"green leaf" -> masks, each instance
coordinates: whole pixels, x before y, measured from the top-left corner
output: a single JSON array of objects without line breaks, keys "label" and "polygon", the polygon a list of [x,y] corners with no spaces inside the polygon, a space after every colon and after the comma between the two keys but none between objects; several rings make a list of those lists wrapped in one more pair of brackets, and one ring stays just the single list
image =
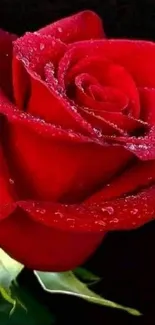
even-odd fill
[{"label": "green leaf", "polygon": [[96,275],[95,275],[91,272],[84,268],[80,267],[78,268],[77,268],[74,270],[73,271],[74,275],[78,278],[84,282],[88,283],[90,285],[94,284],[100,281],[102,279]]},{"label": "green leaf", "polygon": [[0,250],[0,286],[4,287],[5,288],[9,289],[10,283],[11,285],[12,280],[14,280],[21,271],[22,270],[24,266],[18,262],[14,260],[10,257],[1,249]]},{"label": "green leaf", "polygon": [[4,312],[9,315],[11,316],[15,310],[16,307],[20,302],[13,298],[12,295],[10,288],[11,283],[21,271],[23,267],[23,265],[22,265],[8,256],[1,248],[0,250],[0,312]]},{"label": "green leaf", "polygon": [[141,314],[140,312],[134,309],[126,307],[123,306],[114,302],[105,299],[88,288],[87,285],[82,282],[76,277],[72,271],[57,273],[49,273],[37,271],[33,271],[43,289],[48,292],[54,294],[64,294],[71,295],[84,299],[89,302],[104,306],[123,310],[135,316],[140,316]]},{"label": "green leaf", "polygon": [[[11,290],[12,294],[16,301],[20,301],[20,303],[16,308],[9,321],[9,325],[29,325],[27,324],[34,325],[51,325],[55,324],[55,318],[45,305],[41,304],[31,293],[31,292],[24,287],[18,284],[17,281],[14,281],[11,286]],[[21,307],[21,303],[22,301],[22,305],[26,306],[25,310]]]},{"label": "green leaf", "polygon": [[55,324],[55,318],[46,307],[40,303],[33,297],[29,291],[19,285],[15,280],[24,267],[22,265],[8,256],[1,248],[0,250],[0,324],[7,325],[25,325],[29,324],[34,325],[50,325]]},{"label": "green leaf", "polygon": [[11,287],[11,292],[12,296],[16,302],[16,305],[13,312],[10,313],[10,305],[6,303],[6,300],[0,299],[0,324],[7,325],[29,325],[27,324],[36,325],[51,325],[55,324],[55,318],[46,307],[38,302],[31,294],[31,293],[24,288],[18,285],[17,281],[13,281]]}]

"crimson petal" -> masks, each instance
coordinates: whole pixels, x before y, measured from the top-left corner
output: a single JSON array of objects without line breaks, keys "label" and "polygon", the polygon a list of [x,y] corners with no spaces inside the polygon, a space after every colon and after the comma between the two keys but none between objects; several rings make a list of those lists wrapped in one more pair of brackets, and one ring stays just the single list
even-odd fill
[{"label": "crimson petal", "polygon": [[[77,201],[82,199],[86,196],[93,190],[104,182],[125,166],[128,161],[132,158],[131,154],[121,147],[111,147],[97,139],[90,138],[73,132],[57,128],[20,111],[16,111],[12,105],[1,94],[0,110],[7,118],[9,123],[6,127],[7,137],[4,137],[8,163],[13,170],[14,177],[17,185],[21,184],[18,192],[23,193],[24,189],[26,192],[26,197],[35,197],[39,199],[52,200],[63,200],[67,201],[71,199]],[[22,174],[22,184],[20,180]],[[116,159],[112,159],[115,155]]]},{"label": "crimson petal", "polygon": [[98,192],[88,199],[87,198],[87,203],[91,202],[92,200],[99,204],[101,201],[108,201],[133,193],[140,191],[142,189],[152,185],[155,181],[155,161],[150,161],[144,162],[137,160],[138,161],[134,161],[133,165],[129,166],[128,167],[121,175],[119,175],[113,179],[110,183],[105,185],[100,192]]},{"label": "crimson petal", "polygon": [[102,25],[102,22],[98,15],[91,11],[87,10],[66,18],[60,20],[39,30],[39,33],[43,35],[49,35],[56,38],[60,39],[64,42],[66,43],[70,43],[75,42],[80,40],[95,39],[103,38],[104,37],[104,33]]},{"label": "crimson petal", "polygon": [[155,125],[155,88],[150,88],[144,87],[146,88],[140,88],[139,90],[141,106],[141,119],[146,122],[150,124],[151,125]]},{"label": "crimson petal", "polygon": [[152,126],[146,135],[142,137],[125,137],[121,136],[113,137],[109,137],[109,141],[113,141],[113,143],[118,144],[118,143],[122,145],[128,150],[131,152],[141,160],[154,160],[155,158],[155,126]]},{"label": "crimson petal", "polygon": [[49,227],[53,227],[57,229],[68,230],[75,233],[77,232],[92,233],[109,231],[113,230],[128,229],[135,228],[142,225],[147,222],[154,219],[155,215],[155,202],[154,198],[155,194],[155,185],[142,191],[135,195],[131,195],[109,201],[100,201],[92,198],[92,200],[87,203],[79,205],[64,205],[41,202],[19,202],[18,204],[33,220]]},{"label": "crimson petal", "polygon": [[14,200],[17,199],[15,190],[14,181],[10,176],[5,159],[3,149],[2,150],[2,146],[0,143],[0,220],[7,217],[14,209],[16,205],[14,205]]},{"label": "crimson petal", "polygon": [[[154,61],[155,53],[155,43],[146,41],[126,40],[120,39],[122,40],[116,39],[111,39],[107,40],[96,40],[81,42],[76,43],[76,47],[81,54],[81,56],[87,55],[89,52],[89,56],[93,55],[100,56],[102,52],[105,57],[113,62],[122,66],[128,71],[133,78],[137,86],[142,87],[155,87],[155,59]],[[71,44],[68,48],[74,49],[75,44]]]},{"label": "crimson petal", "polygon": [[[19,261],[27,267],[34,270],[52,271],[54,272],[71,270],[82,264],[94,251],[101,242],[104,235],[103,233],[73,233],[69,231],[64,231],[50,227],[45,226],[39,223],[41,222],[36,222],[20,209],[18,209],[9,217],[0,222],[0,244],[3,249],[15,259]],[[18,244],[22,242],[22,246]]]},{"label": "crimson petal", "polygon": [[[91,43],[83,42],[81,47],[80,44],[75,44],[71,49],[66,52],[62,58],[59,63],[58,70],[58,80],[60,84],[64,90],[66,85],[73,83],[74,78],[78,75],[85,73],[96,78],[100,83],[103,87],[108,86],[113,87],[122,91],[128,97],[130,101],[129,106],[129,110],[133,117],[138,118],[140,113],[139,96],[137,88],[135,83],[130,74],[122,66],[115,63],[109,60],[104,53],[104,49],[100,54],[96,52],[96,47],[90,47]],[[105,40],[101,40],[99,44],[104,46]],[[89,57],[87,56],[89,52]]]},{"label": "crimson petal", "polygon": [[[66,46],[59,40],[54,39],[49,36],[46,36],[37,34],[27,33],[26,35],[20,38],[15,42],[14,47],[13,73],[14,85],[14,93],[16,101],[18,107],[28,110],[32,114],[38,117],[45,119],[46,122],[50,122],[62,127],[74,129],[78,131],[82,131],[86,134],[90,133],[93,134],[94,132],[92,128],[78,113],[75,105],[73,106],[63,94],[62,91],[55,82],[53,72],[52,70],[50,75],[49,66],[46,65],[51,61],[56,66],[60,57],[64,53]],[[50,76],[50,81],[51,82],[44,82],[44,72],[47,81],[47,73],[48,75],[48,81]]]}]

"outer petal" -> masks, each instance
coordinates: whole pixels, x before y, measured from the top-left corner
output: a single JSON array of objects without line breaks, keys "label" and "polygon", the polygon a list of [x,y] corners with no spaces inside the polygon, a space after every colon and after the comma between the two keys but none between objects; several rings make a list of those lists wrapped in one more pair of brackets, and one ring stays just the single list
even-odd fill
[{"label": "outer petal", "polygon": [[0,145],[0,204],[7,204],[13,201],[13,200],[12,196],[10,192],[11,190],[11,186],[13,182],[14,181],[10,179],[9,176],[6,164],[4,158],[2,148]]},{"label": "outer petal", "polygon": [[155,215],[155,202],[154,198],[155,192],[155,185],[134,195],[127,195],[127,196],[106,201],[102,200],[102,196],[99,192],[98,198],[92,196],[91,200],[80,205],[64,205],[41,202],[18,202],[19,206],[24,209],[33,220],[49,227],[54,227],[57,229],[69,230],[75,233],[80,232],[89,233],[94,233],[106,231],[135,228],[144,224],[149,221],[154,219]]},{"label": "outer petal", "polygon": [[[137,227],[153,219],[155,215],[155,202],[154,198],[155,192],[155,186],[146,189],[134,195],[128,195],[121,198],[116,198],[125,192],[132,191],[134,187],[141,186],[151,181],[150,174],[154,182],[155,178],[155,166],[152,162],[147,165],[143,164],[133,168],[124,174],[124,178],[119,178],[102,191],[93,196],[83,204],[75,205],[64,205],[47,202],[34,202],[30,201],[20,202],[16,202],[17,209],[10,217],[1,221],[0,234],[0,241],[1,247],[7,251],[12,256],[30,268],[51,271],[63,271],[74,268],[84,262],[100,243],[105,232],[111,230],[129,229]],[[23,243],[19,246],[15,238],[17,238]],[[135,178],[135,174],[139,171],[139,177]],[[144,177],[142,180],[142,173]]]},{"label": "outer petal", "polygon": [[141,109],[141,119],[146,122],[147,122],[151,125],[155,125],[155,108],[154,110],[155,104],[155,88],[150,88],[144,87],[146,88],[140,88],[139,91],[140,95]]},{"label": "outer petal", "polygon": [[138,137],[117,137],[109,139],[110,142],[111,140],[117,144],[119,144],[118,143],[122,145],[128,150],[141,160],[147,161],[148,160],[155,160],[155,126],[151,126],[149,130],[144,136]]},{"label": "outer petal", "polygon": [[15,199],[17,199],[15,190],[14,181],[10,176],[8,168],[6,164],[6,163],[3,151],[1,144],[0,145],[0,220],[1,220],[6,217],[13,211],[15,207],[13,202],[14,202]]},{"label": "outer petal", "polygon": [[[38,119],[34,119],[27,114],[17,111],[7,103],[6,108],[3,103],[0,109],[7,118],[9,122],[6,126],[5,131],[8,135],[4,137],[4,147],[7,160],[15,180],[18,191],[23,198],[35,198],[41,200],[57,200],[65,202],[76,202],[88,196],[96,187],[100,186],[110,178],[117,172],[121,170],[132,157],[130,153],[122,147],[111,146],[99,142],[99,140],[79,135],[71,131],[62,131],[61,128],[56,128]],[[116,157],[114,161],[113,157]]]},{"label": "outer petal", "polygon": [[[27,110],[33,115],[43,118],[47,122],[53,123],[64,128],[71,128],[79,131],[83,130],[86,134],[94,132],[92,128],[77,112],[77,108],[68,101],[64,96],[59,86],[55,81],[54,76],[54,71],[51,70],[51,76],[50,80],[44,81],[44,70],[46,70],[46,65],[52,61],[52,65],[56,66],[61,56],[67,47],[59,40],[51,38],[53,37],[36,34],[28,33],[17,40],[14,45],[13,74],[14,94],[17,106],[21,109]],[[46,80],[46,73],[45,78]]]},{"label": "outer petal", "polygon": [[90,11],[84,11],[69,17],[60,20],[39,30],[39,33],[45,35],[49,35],[53,37],[61,39],[62,41],[66,43],[70,43],[82,40],[97,39],[104,37],[104,33],[101,19],[94,12]]},{"label": "outer petal", "polygon": [[78,232],[75,234],[45,226],[35,222],[29,218],[27,214],[17,207],[16,198],[14,188],[14,180],[10,178],[9,172],[6,165],[2,149],[0,146],[0,246],[13,257],[21,262],[29,268],[50,271],[62,271],[72,269],[84,262],[100,243],[103,237],[103,234],[82,234]]},{"label": "outer petal", "polygon": [[[22,210],[18,209],[8,218],[1,221],[0,234],[0,241],[1,247],[7,251],[10,255],[23,263],[28,267],[48,271],[62,271],[74,268],[84,262],[100,243],[103,237],[105,231],[123,229],[129,229],[137,227],[153,219],[155,215],[155,202],[154,198],[155,192],[155,186],[143,191],[136,195],[130,196],[123,198],[115,199],[111,201],[96,203],[96,199],[88,204],[75,206],[46,203],[24,202],[19,202],[18,205]],[[17,244],[20,241],[22,245]],[[18,238],[18,242],[14,239]]]},{"label": "outer petal", "polygon": [[2,30],[0,30],[0,86],[5,92],[8,96],[12,96],[12,41],[16,39],[16,36],[8,33]]},{"label": "outer petal", "polygon": [[100,243],[103,238],[104,234],[100,233],[93,234],[89,233],[73,233],[69,231],[64,231],[50,227],[45,226],[37,222],[37,223],[30,219],[22,210],[18,209],[11,216],[0,223],[0,245],[6,252],[29,268],[50,271],[64,271],[73,269],[84,262],[94,251]]}]

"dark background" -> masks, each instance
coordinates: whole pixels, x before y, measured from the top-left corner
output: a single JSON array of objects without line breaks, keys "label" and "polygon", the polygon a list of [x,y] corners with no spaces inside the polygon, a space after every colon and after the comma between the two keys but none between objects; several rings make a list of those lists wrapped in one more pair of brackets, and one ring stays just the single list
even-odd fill
[{"label": "dark background", "polygon": [[[40,301],[44,304],[56,315],[57,321],[57,325],[68,324],[66,325],[77,324],[112,325],[117,324],[121,325],[136,324],[151,325],[155,324],[155,264],[154,260],[155,256],[154,252],[155,246],[155,221],[135,231],[116,233],[112,233],[107,236],[102,245],[86,266],[94,272],[100,275],[103,279],[97,290],[107,298],[138,309],[145,315],[141,318],[135,318],[125,313],[114,310],[92,305],[77,299],[56,296],[52,297],[44,294],[35,283],[31,272],[25,271],[21,279],[22,283],[27,287],[30,287],[36,297],[40,297]],[[84,9],[90,9],[94,10],[103,18],[105,31],[108,37],[133,38],[155,40],[155,0],[88,0],[80,0],[68,1],[53,0],[55,1],[45,0],[40,1],[34,0],[0,0],[0,27],[20,35],[28,30],[34,30],[57,19]]]}]

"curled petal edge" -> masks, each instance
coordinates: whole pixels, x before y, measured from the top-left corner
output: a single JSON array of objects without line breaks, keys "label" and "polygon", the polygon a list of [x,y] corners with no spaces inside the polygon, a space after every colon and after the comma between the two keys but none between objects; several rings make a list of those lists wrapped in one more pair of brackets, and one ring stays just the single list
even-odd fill
[{"label": "curled petal edge", "polygon": [[0,213],[0,219],[2,220],[9,216],[10,210],[12,213],[15,209],[19,208],[26,213],[27,217],[36,222],[40,223],[45,226],[67,231],[72,232],[80,232],[89,233],[104,232],[116,230],[126,230],[135,228],[140,226],[155,218],[155,185],[154,185],[134,195],[127,195],[127,196],[107,201],[96,202],[92,200],[86,201],[82,204],[76,205],[69,205],[47,202],[23,201],[19,201],[15,203],[1,206]]}]

